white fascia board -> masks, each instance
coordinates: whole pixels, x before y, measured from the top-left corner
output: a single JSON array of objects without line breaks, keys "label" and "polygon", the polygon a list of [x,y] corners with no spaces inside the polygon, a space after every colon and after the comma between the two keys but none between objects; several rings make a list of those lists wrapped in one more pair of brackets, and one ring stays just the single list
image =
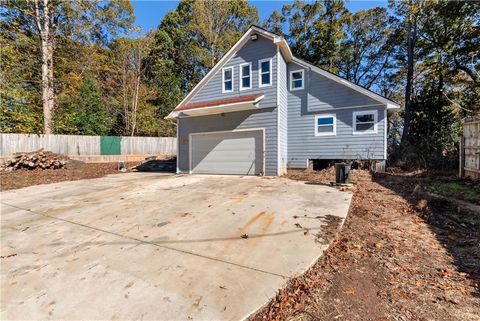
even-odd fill
[{"label": "white fascia board", "polygon": [[298,64],[308,68],[317,73],[339,83],[349,87],[356,91],[361,93],[381,103],[386,105],[387,109],[395,109],[400,108],[400,105],[382,96],[368,90],[336,75],[327,71],[321,69],[309,63],[299,59],[295,57],[293,57],[292,61]]},{"label": "white fascia board", "polygon": [[400,107],[400,105],[395,103],[396,104],[392,103],[387,103],[387,109],[399,109]]}]

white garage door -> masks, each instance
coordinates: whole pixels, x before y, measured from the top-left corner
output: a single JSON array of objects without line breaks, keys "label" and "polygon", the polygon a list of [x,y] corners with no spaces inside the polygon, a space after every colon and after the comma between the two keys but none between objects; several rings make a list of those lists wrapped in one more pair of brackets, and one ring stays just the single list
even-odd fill
[{"label": "white garage door", "polygon": [[260,175],[263,171],[263,131],[259,130],[253,131],[221,132],[202,134],[192,134],[191,139],[191,169],[192,173],[207,174],[227,174],[250,175]]}]

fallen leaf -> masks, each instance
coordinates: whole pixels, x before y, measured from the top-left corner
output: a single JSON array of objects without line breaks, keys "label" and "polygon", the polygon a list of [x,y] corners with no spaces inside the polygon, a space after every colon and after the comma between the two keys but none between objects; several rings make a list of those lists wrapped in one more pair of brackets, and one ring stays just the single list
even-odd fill
[{"label": "fallen leaf", "polygon": [[375,247],[378,248],[384,248],[384,244],[380,242],[376,242],[378,243],[375,243]]},{"label": "fallen leaf", "polygon": [[343,294],[349,295],[353,295],[355,294],[355,290],[352,288],[347,288],[347,289],[343,291]]}]

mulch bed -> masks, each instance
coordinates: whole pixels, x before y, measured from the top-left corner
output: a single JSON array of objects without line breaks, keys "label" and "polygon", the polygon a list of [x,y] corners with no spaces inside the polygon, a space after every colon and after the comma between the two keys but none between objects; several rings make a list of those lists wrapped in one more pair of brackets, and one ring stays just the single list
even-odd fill
[{"label": "mulch bed", "polygon": [[[478,213],[463,213],[449,205],[421,197],[414,189],[426,179],[436,179],[424,172],[412,173],[401,172],[379,175],[374,178],[366,171],[355,170],[352,177],[357,183],[349,214],[344,226],[330,247],[316,264],[303,275],[292,279],[265,308],[250,319],[255,320],[413,320],[480,320],[480,233]],[[334,180],[333,170],[318,172],[293,171],[288,174],[290,178],[321,183],[328,183]]]},{"label": "mulch bed", "polygon": [[[11,172],[0,171],[0,191],[4,191],[21,188],[34,185],[45,184],[67,181],[71,181],[83,179],[98,178],[110,174],[118,174],[123,172],[117,170],[117,163],[86,163],[75,161],[70,161],[65,168],[57,169],[40,169],[30,170],[22,169]],[[126,163],[127,173],[130,167],[138,164],[138,162],[131,163]]]}]

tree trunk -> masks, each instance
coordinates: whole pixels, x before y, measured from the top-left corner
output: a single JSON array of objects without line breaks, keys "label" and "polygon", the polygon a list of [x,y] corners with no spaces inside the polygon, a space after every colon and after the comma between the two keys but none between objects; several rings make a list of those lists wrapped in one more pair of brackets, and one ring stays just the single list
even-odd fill
[{"label": "tree trunk", "polygon": [[401,150],[402,154],[408,140],[410,126],[411,120],[411,111],[412,91],[413,85],[414,63],[414,52],[416,36],[417,31],[416,20],[412,14],[412,9],[413,1],[411,0],[409,2],[409,7],[407,31],[407,75],[405,93],[405,107],[404,126],[401,139]]},{"label": "tree trunk", "polygon": [[131,136],[134,136],[137,122],[137,113],[138,105],[139,93],[141,78],[141,71],[142,73],[141,66],[142,59],[143,57],[141,51],[141,45],[139,42],[138,46],[137,51],[138,49],[137,56],[135,75],[135,82],[132,103],[132,127]]},{"label": "tree trunk", "polygon": [[51,44],[44,44],[42,40],[42,100],[43,104],[44,124],[44,134],[51,134],[53,130],[52,121],[52,114],[54,107],[54,99],[53,74],[53,49]]},{"label": "tree trunk", "polygon": [[131,136],[134,136],[137,122],[137,115],[138,99],[139,95],[140,79],[140,74],[138,74],[136,78],[136,80],[133,98],[132,103],[133,107],[132,114],[132,127]]},{"label": "tree trunk", "polygon": [[40,4],[40,0],[34,0],[35,12],[35,20],[39,32],[41,45],[42,78],[41,78],[44,127],[44,134],[51,134],[53,129],[52,122],[52,114],[54,107],[55,96],[53,82],[54,77],[53,72],[53,53],[54,49],[53,42],[53,35],[51,34],[50,15],[50,5],[49,0],[43,0]]}]

